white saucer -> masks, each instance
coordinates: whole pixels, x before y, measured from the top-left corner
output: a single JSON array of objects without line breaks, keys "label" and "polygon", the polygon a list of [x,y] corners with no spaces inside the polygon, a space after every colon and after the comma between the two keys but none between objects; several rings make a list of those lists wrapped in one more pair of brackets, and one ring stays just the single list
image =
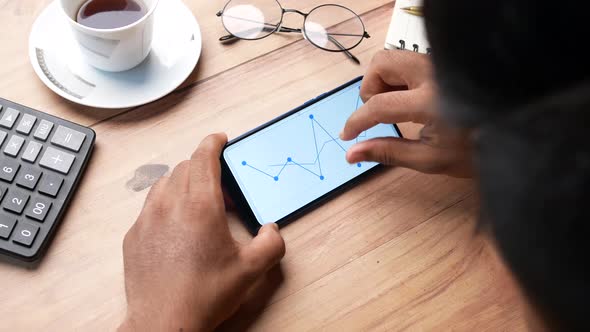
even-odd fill
[{"label": "white saucer", "polygon": [[155,14],[154,40],[151,53],[142,64],[126,72],[112,73],[101,71],[84,63],[70,27],[62,15],[64,15],[56,0],[44,10],[33,25],[29,41],[29,56],[35,71],[44,84],[59,95],[73,102],[87,106],[107,109],[132,107],[149,103],[162,97],[176,89],[192,72],[200,57],[202,44],[200,28],[194,16],[181,0],[161,0]]}]

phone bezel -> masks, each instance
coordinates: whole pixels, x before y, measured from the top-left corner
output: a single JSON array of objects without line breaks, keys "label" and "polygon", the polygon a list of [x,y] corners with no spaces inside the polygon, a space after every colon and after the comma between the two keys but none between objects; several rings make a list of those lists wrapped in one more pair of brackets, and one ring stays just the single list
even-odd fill
[{"label": "phone bezel", "polygon": [[[228,142],[225,146],[220,156],[222,172],[222,181],[224,189],[231,198],[237,211],[239,216],[251,234],[256,235],[258,231],[262,226],[258,221],[239,185],[224,157],[225,150],[231,146],[252,135],[289,117],[354,84],[362,80],[364,76],[360,76],[332,90],[322,94],[308,101],[300,106],[245,133]],[[276,222],[279,227],[283,227],[313,210],[338,194],[344,191],[354,184],[356,184],[383,167],[384,166],[380,164],[332,190]],[[397,125],[392,124],[400,138],[403,138],[402,134]]]}]

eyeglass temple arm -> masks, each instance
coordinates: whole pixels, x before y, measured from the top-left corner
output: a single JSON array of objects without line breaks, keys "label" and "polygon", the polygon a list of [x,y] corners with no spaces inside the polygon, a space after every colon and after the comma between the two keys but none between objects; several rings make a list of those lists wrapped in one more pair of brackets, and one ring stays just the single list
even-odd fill
[{"label": "eyeglass temple arm", "polygon": [[333,37],[332,36],[328,34],[328,39],[339,48],[354,62],[358,65],[360,65],[360,60],[355,56],[340,43]]},{"label": "eyeglass temple arm", "polygon": [[[346,56],[351,59],[351,61],[355,62],[355,63],[360,65],[360,60],[349,51],[340,43],[333,37],[329,35],[328,34],[328,39],[345,53]],[[277,31],[281,32],[292,33],[301,33],[301,29],[295,29],[286,27],[282,27]],[[228,34],[219,38],[219,41],[224,42],[238,38],[232,34]]]}]

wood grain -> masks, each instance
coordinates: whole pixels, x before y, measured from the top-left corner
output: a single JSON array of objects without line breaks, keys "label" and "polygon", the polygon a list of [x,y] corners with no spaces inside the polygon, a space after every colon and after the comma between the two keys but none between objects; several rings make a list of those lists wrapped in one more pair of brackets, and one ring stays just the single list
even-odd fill
[{"label": "wood grain", "polygon": [[[318,279],[300,291],[271,305],[268,310],[283,313],[279,316],[265,314],[257,324],[254,330],[311,331],[323,329],[334,331],[368,331],[417,330],[440,331],[453,330],[478,331],[484,328],[497,331],[508,327],[512,330],[520,324],[519,317],[504,310],[518,310],[514,305],[514,293],[506,292],[496,267],[489,264],[492,257],[484,241],[474,233],[474,220],[470,216],[474,211],[472,198],[468,197],[448,207],[432,218],[383,243],[376,244],[372,251],[348,263],[337,270]],[[503,322],[491,328],[481,323],[481,319]],[[461,306],[452,305],[460,298]],[[390,220],[399,220],[394,213]]]},{"label": "wood grain", "polygon": [[[273,37],[263,41],[222,46],[216,41],[222,30],[214,14],[222,1],[186,1],[203,26],[205,51],[200,65],[186,84],[165,98],[140,108],[113,112],[88,111],[59,99],[37,82],[26,58],[26,47],[15,42],[26,35],[33,18],[47,1],[0,0],[0,19],[11,24],[10,32],[0,30],[0,38],[13,42],[10,47],[0,49],[0,90],[3,96],[92,126],[97,132],[97,146],[90,165],[66,217],[41,265],[31,270],[0,263],[0,330],[21,331],[109,331],[117,326],[125,312],[121,247],[123,237],[141,209],[147,190],[132,190],[126,185],[138,169],[147,165],[173,166],[189,156],[200,140],[211,132],[223,131],[234,137],[362,73],[375,52],[382,49],[393,5],[384,1],[339,1],[360,11],[372,37],[353,51],[363,61],[361,66],[354,65],[342,55],[320,51],[301,38]],[[283,234],[287,242],[288,253],[281,265],[283,278],[256,321],[246,323],[244,316],[238,315],[224,326],[223,330],[236,331],[251,323],[253,331],[399,331],[403,330],[520,331],[525,329],[520,303],[512,281],[484,237],[473,232],[477,207],[471,181],[424,175],[400,167],[384,170],[285,228]],[[250,237],[234,215],[230,215],[230,225],[235,238],[247,242]],[[284,1],[285,6],[307,9],[320,1]],[[405,135],[415,137],[418,127],[406,124],[401,127]]]}]

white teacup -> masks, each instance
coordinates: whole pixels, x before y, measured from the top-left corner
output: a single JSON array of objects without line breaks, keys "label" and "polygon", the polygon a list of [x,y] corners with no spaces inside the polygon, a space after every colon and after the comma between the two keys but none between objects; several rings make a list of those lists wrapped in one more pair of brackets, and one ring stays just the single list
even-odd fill
[{"label": "white teacup", "polygon": [[159,0],[141,0],[148,8],[146,14],[139,20],[129,25],[112,29],[98,29],[85,26],[76,21],[78,11],[87,0],[60,0],[61,7],[66,15],[85,61],[93,67],[110,72],[118,72],[131,69],[143,62],[150,52],[153,37],[154,13]]}]

